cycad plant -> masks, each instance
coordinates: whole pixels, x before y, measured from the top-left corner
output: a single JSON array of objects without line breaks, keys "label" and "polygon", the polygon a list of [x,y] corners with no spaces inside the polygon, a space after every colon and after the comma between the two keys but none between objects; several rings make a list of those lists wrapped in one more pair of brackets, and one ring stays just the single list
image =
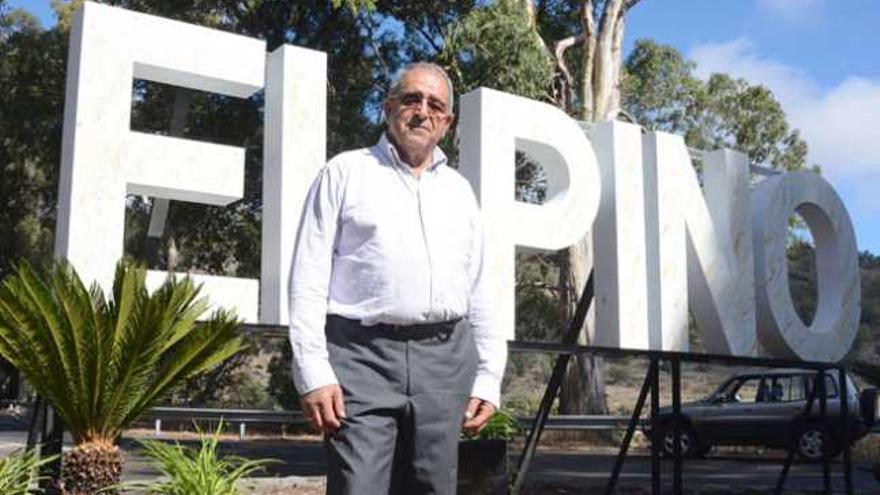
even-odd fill
[{"label": "cycad plant", "polygon": [[213,367],[240,350],[242,345],[236,331],[238,322],[234,315],[219,309],[206,321],[196,324],[209,308],[207,299],[199,297],[199,287],[188,278],[170,279],[151,294],[145,286],[146,271],[144,267],[121,263],[117,266],[111,299],[107,299],[97,284],[87,289],[72,267],[64,261],[58,261],[42,271],[23,263],[0,286],[0,354],[18,368],[37,393],[50,402],[74,438],[76,446],[63,456],[61,481],[65,492],[71,494],[91,494],[120,483],[122,454],[116,443],[124,428],[172,387],[188,377]]},{"label": "cycad plant", "polygon": [[221,457],[218,452],[219,436],[222,424],[213,435],[201,435],[200,448],[195,450],[176,443],[172,445],[156,441],[145,441],[141,442],[147,456],[151,458],[163,474],[162,479],[145,486],[150,494],[170,495],[239,495],[238,482],[256,471],[262,470],[264,466],[275,461],[266,459],[258,460],[248,460],[234,456]]},{"label": "cycad plant", "polygon": [[14,452],[0,459],[0,495],[30,495],[34,493],[39,493],[36,488],[36,484],[39,479],[38,472],[40,466],[52,461],[53,457],[40,458],[37,452],[27,450]]}]

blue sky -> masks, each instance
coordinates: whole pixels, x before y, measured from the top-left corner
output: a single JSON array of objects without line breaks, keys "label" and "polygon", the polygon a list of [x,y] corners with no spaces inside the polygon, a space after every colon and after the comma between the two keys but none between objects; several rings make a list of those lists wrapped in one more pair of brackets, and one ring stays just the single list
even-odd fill
[{"label": "blue sky", "polygon": [[[800,130],[810,147],[809,162],[820,164],[827,179],[833,184],[845,203],[854,223],[859,249],[880,254],[880,52],[880,0],[643,0],[629,14],[626,35],[626,52],[637,38],[651,38],[659,42],[673,45],[698,64],[698,72],[703,78],[714,72],[725,72],[769,87],[782,103],[790,122]],[[36,15],[47,28],[56,22],[48,0],[7,0],[12,7],[22,7]]]},{"label": "blue sky", "polygon": [[629,48],[637,38],[650,38],[676,47],[697,63],[698,72],[702,78],[713,72],[724,72],[769,87],[781,102],[791,124],[800,129],[810,148],[809,161],[822,166],[823,173],[841,196],[853,220],[859,249],[880,253],[880,53],[880,0],[643,0],[629,14],[626,36]]}]

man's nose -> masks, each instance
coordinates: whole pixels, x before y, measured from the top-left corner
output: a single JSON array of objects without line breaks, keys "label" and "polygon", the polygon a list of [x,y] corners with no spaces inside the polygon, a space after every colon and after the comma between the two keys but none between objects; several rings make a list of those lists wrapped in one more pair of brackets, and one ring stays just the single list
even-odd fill
[{"label": "man's nose", "polygon": [[419,101],[416,107],[417,114],[423,118],[427,118],[429,110],[428,103],[428,99],[423,97]]}]

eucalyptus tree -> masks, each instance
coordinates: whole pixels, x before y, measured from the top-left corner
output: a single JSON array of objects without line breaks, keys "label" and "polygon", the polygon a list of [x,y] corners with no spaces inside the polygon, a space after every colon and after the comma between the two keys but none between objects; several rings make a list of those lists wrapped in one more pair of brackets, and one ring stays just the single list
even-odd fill
[{"label": "eucalyptus tree", "polygon": [[[626,15],[640,0],[499,0],[492,5],[465,18],[461,25],[449,30],[445,58],[453,73],[468,86],[486,85],[551,102],[579,120],[594,124],[615,118],[621,111],[621,87],[622,47]],[[601,360],[580,354],[569,368],[561,396],[561,411],[567,413],[606,413]],[[569,316],[573,314],[576,301],[586,283],[588,268],[592,263],[589,236],[567,250],[566,256],[549,258],[558,261],[559,294]],[[579,343],[588,344],[588,331],[580,331]]]}]

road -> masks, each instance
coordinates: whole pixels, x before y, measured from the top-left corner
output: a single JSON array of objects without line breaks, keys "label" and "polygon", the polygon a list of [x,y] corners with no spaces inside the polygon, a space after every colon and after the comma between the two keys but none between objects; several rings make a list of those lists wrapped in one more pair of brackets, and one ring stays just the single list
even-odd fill
[{"label": "road", "polygon": [[[607,480],[615,458],[614,448],[600,448],[581,451],[541,448],[535,456],[528,478],[529,493],[578,494],[597,493]],[[725,494],[748,493],[768,493],[775,484],[781,468],[782,461],[780,452],[772,452],[760,459],[750,459],[743,456],[715,454],[703,459],[686,461],[684,468],[684,486],[693,493],[721,493]],[[284,462],[271,467],[266,476],[279,476],[320,477],[324,472],[324,453],[321,443],[313,439],[267,439],[254,438],[244,441],[232,439],[221,442],[221,452],[249,458],[275,458]],[[650,456],[636,451],[625,462],[621,477],[621,493],[649,493],[643,490],[650,482]],[[795,463],[792,467],[786,486],[787,490],[818,492],[822,489],[822,474],[820,465]],[[137,453],[137,443],[132,439],[124,436],[122,444],[128,455],[124,476],[126,480],[151,478],[157,473],[142,456]],[[855,463],[853,473],[854,490],[858,494],[880,494],[880,484],[874,478],[867,465]],[[27,434],[19,426],[0,423],[0,457],[23,445]],[[842,493],[842,464],[838,461],[832,464],[835,493]],[[664,479],[667,484],[671,479],[671,463],[664,462]],[[512,451],[511,468],[516,466],[517,452]],[[195,445],[195,440],[183,440],[184,444]]]}]

